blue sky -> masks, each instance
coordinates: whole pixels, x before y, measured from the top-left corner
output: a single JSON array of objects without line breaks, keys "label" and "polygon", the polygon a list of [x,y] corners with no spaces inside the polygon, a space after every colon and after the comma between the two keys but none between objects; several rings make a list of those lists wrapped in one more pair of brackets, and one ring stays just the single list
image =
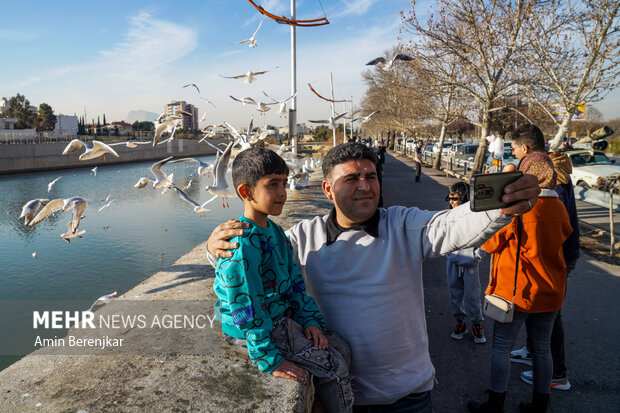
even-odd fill
[{"label": "blue sky", "polygon": [[[290,28],[262,16],[245,0],[216,0],[163,2],[158,0],[143,0],[92,2],[62,1],[46,2],[23,0],[4,7],[5,18],[0,29],[3,63],[0,67],[0,96],[24,95],[36,106],[43,102],[50,104],[57,114],[82,114],[85,108],[89,120],[105,114],[108,121],[123,120],[131,109],[161,113],[165,104],[172,100],[184,100],[199,107],[200,113],[207,112],[207,123],[229,122],[239,126],[246,125],[251,115],[255,115],[255,124],[287,125],[287,120],[279,117],[276,107],[265,115],[259,115],[252,106],[244,107],[227,96],[262,98],[262,90],[279,99],[290,96]],[[335,97],[361,101],[365,88],[361,75],[366,62],[396,45],[400,24],[399,11],[410,7],[409,0],[297,0],[297,18],[318,18],[326,14],[331,23],[327,26],[297,29],[297,55],[298,121],[328,117],[330,105],[314,96],[307,86],[309,81],[320,94],[328,95],[330,71],[334,74]],[[620,116],[620,100],[618,93],[595,106],[608,118]],[[279,15],[290,15],[290,0],[257,0],[265,9]],[[251,85],[240,80],[222,79],[220,75],[235,75],[279,67],[260,77]],[[263,23],[257,37],[257,48],[230,44],[250,37],[262,18]],[[205,97],[215,102],[217,109],[205,104],[193,88],[181,88],[188,83],[196,83]],[[424,11],[431,2],[417,1],[416,8]]]}]

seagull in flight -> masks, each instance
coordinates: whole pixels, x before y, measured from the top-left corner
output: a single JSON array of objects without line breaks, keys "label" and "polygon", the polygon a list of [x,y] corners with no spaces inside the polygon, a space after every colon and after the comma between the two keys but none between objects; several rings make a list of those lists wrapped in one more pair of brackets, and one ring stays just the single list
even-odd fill
[{"label": "seagull in flight", "polygon": [[206,205],[217,197],[216,196],[207,201],[201,205],[187,196],[182,190],[175,186],[171,187],[179,196],[183,200],[187,202],[193,206],[193,211],[198,214],[202,217],[204,217],[206,212],[211,211],[205,208]]},{"label": "seagull in flight", "polygon": [[113,146],[124,145],[127,147],[131,148],[135,148],[139,145],[149,144],[152,142],[146,142],[128,141],[124,141],[126,142],[122,142],[112,143],[108,144],[108,146]]},{"label": "seagull in flight", "polygon": [[102,157],[105,162],[105,154],[109,153],[110,154],[116,157],[119,157],[115,150],[108,145],[102,142],[95,140],[92,141],[92,144],[78,139],[73,139],[65,148],[62,154],[63,155],[73,152],[83,147],[86,150],[79,156],[78,161],[82,161]]},{"label": "seagull in flight", "polygon": [[184,88],[188,88],[186,87],[192,86],[197,90],[199,94],[201,93],[199,88],[198,87],[195,83],[189,83],[191,84],[187,84],[182,87]]},{"label": "seagull in flight", "polygon": [[96,176],[98,168],[97,166],[91,169],[92,173],[93,171],[93,176],[97,177]]},{"label": "seagull in flight", "polygon": [[49,183],[48,184],[47,192],[49,193],[52,189],[53,187],[60,178],[61,180],[61,176],[58,177]]},{"label": "seagull in flight", "polygon": [[[228,202],[228,196],[234,196],[234,193],[229,190],[226,180],[226,173],[232,149],[235,143],[236,142],[230,142],[221,156],[220,157],[219,152],[216,156],[216,160],[213,166],[214,171],[213,176],[213,185],[204,188],[209,192],[214,195],[210,200],[203,204],[203,206],[212,201],[219,196],[222,198],[222,207],[229,207]],[[223,204],[225,200],[226,204]]]},{"label": "seagull in flight", "polygon": [[24,218],[24,224],[29,226],[31,222],[34,218],[40,206],[45,206],[48,199],[41,199],[37,198],[29,201],[22,207],[21,214],[18,219]]},{"label": "seagull in flight", "polygon": [[202,96],[199,96],[200,98],[204,100],[210,104],[215,108],[216,108],[216,106],[213,102]]},{"label": "seagull in flight", "polygon": [[273,70],[277,69],[279,67],[275,67],[274,69],[267,70],[255,72],[249,71],[247,73],[239,75],[233,76],[226,76],[220,75],[221,77],[229,79],[241,79],[243,78],[245,82],[246,83],[250,84],[254,82],[256,76],[261,75]]},{"label": "seagull in flight", "polygon": [[166,175],[161,169],[162,166],[173,158],[173,156],[169,157],[161,160],[153,164],[150,169],[155,178],[155,182],[146,177],[143,177],[133,186],[137,188],[142,188],[146,186],[151,181],[154,189],[158,189],[164,187],[167,183],[171,183],[173,179],[173,173]]},{"label": "seagull in flight", "polygon": [[270,96],[265,92],[261,92],[267,97],[273,101],[273,102],[269,104],[280,104],[279,111],[278,111],[280,115],[286,117],[287,111],[286,112],[287,106],[287,102],[294,98],[297,95],[298,91],[296,91],[293,95],[286,99],[281,101],[278,101]]},{"label": "seagull in flight", "polygon": [[83,212],[88,208],[88,202],[85,198],[76,196],[64,199],[55,199],[49,202],[45,206],[35,217],[29,224],[30,227],[34,227],[49,217],[53,213],[59,210],[66,211],[73,209],[73,212],[71,224],[71,232],[75,233],[80,225],[80,221],[83,216]]},{"label": "seagull in flight", "polygon": [[73,232],[72,227],[72,221],[67,222],[67,232],[60,235],[60,237],[68,243],[70,243],[71,238],[83,238],[83,234],[85,234],[86,230],[84,230]]},{"label": "seagull in flight", "polygon": [[168,163],[189,162],[197,162],[198,164],[198,173],[200,177],[204,176],[205,175],[213,170],[213,164],[210,164],[202,161],[196,158],[190,157],[186,158],[176,159],[168,162]]},{"label": "seagull in flight", "polygon": [[249,47],[252,48],[256,47],[257,46],[256,37],[259,30],[262,24],[262,20],[261,20],[258,27],[254,33],[251,38],[234,43],[232,44],[240,44],[249,43]]},{"label": "seagull in flight", "polygon": [[384,57],[378,57],[370,61],[365,65],[376,65],[380,68],[387,71],[391,69],[396,60],[407,61],[415,60],[414,58],[408,55],[399,53],[393,56],[389,61]]},{"label": "seagull in flight", "polygon": [[368,122],[371,118],[371,117],[380,112],[380,110],[377,110],[372,112],[368,115],[363,117],[353,119],[353,123],[354,122],[361,119],[361,122],[364,123]]},{"label": "seagull in flight", "polygon": [[113,293],[99,297],[91,306],[88,311],[90,311],[96,306],[106,304],[113,300],[114,298],[117,294],[116,290],[115,292],[113,292]]},{"label": "seagull in flight", "polygon": [[309,120],[309,122],[314,123],[320,123],[324,124],[325,123],[329,123],[329,124],[333,130],[336,126],[336,121],[343,117],[343,116],[347,114],[347,112],[342,112],[344,113],[334,116],[330,116],[328,120]]},{"label": "seagull in flight", "polygon": [[[111,200],[104,205],[98,209],[98,212],[100,212],[107,207],[109,207],[112,202],[116,200],[114,199]],[[107,199],[106,200],[107,202]]]},{"label": "seagull in flight", "polygon": [[152,142],[152,146],[156,145],[163,134],[163,133],[167,132],[171,133],[171,137],[164,141],[160,143],[167,142],[173,140],[176,129],[180,125],[184,115],[190,116],[193,114],[179,110],[176,110],[174,114],[166,117],[166,115],[162,118],[161,114],[155,125],[155,130],[154,137]]}]

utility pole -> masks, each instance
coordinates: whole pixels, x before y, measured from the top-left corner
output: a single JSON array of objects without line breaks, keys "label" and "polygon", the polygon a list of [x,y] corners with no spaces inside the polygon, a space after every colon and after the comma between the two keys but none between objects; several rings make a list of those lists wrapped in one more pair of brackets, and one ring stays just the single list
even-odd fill
[{"label": "utility pole", "polygon": [[[293,97],[289,111],[289,137],[291,141],[293,154],[297,154],[297,130],[296,107],[296,102],[297,96]],[[296,25],[291,23],[291,95],[294,95],[296,91]],[[295,0],[291,0],[291,19],[296,20],[296,5]]]},{"label": "utility pole", "polygon": [[[332,102],[331,103],[332,115],[332,119],[334,119],[336,115],[335,114],[334,96],[333,83],[333,74],[334,73],[330,72],[330,80],[331,98]],[[335,148],[336,144],[336,130],[335,121],[332,126],[333,134],[333,145]]]}]

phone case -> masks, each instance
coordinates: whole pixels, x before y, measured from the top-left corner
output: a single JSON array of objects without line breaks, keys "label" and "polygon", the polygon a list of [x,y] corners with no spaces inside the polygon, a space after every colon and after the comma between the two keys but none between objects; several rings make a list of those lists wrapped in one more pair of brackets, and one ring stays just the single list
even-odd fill
[{"label": "phone case", "polygon": [[523,175],[519,170],[512,172],[506,172],[483,174],[478,174],[471,177],[470,184],[470,206],[471,210],[476,212],[508,207],[511,205],[500,200],[504,192],[505,186],[513,182]]}]

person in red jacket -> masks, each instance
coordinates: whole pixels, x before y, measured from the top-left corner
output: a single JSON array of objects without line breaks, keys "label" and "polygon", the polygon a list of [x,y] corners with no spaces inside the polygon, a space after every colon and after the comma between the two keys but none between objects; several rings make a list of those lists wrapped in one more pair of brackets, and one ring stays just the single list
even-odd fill
[{"label": "person in red jacket", "polygon": [[521,403],[520,412],[544,412],[548,410],[550,387],[553,366],[550,349],[550,338],[557,311],[562,307],[566,280],[566,266],[563,254],[562,245],[572,231],[567,211],[554,189],[556,185],[556,173],[551,160],[545,152],[543,135],[539,128],[533,125],[527,125],[516,129],[511,144],[513,151],[520,162],[518,169],[524,173],[538,176],[538,184],[542,189],[537,202],[531,210],[521,216],[522,226],[516,289],[514,296],[518,217],[498,232],[481,247],[493,255],[492,262],[491,279],[486,294],[495,294],[515,303],[513,322],[507,323],[495,322],[494,327],[491,363],[491,383],[488,401],[484,403],[468,402],[470,412],[502,412],[507,388],[510,368],[510,353],[522,324],[525,323],[534,363],[534,389],[531,403]]}]

